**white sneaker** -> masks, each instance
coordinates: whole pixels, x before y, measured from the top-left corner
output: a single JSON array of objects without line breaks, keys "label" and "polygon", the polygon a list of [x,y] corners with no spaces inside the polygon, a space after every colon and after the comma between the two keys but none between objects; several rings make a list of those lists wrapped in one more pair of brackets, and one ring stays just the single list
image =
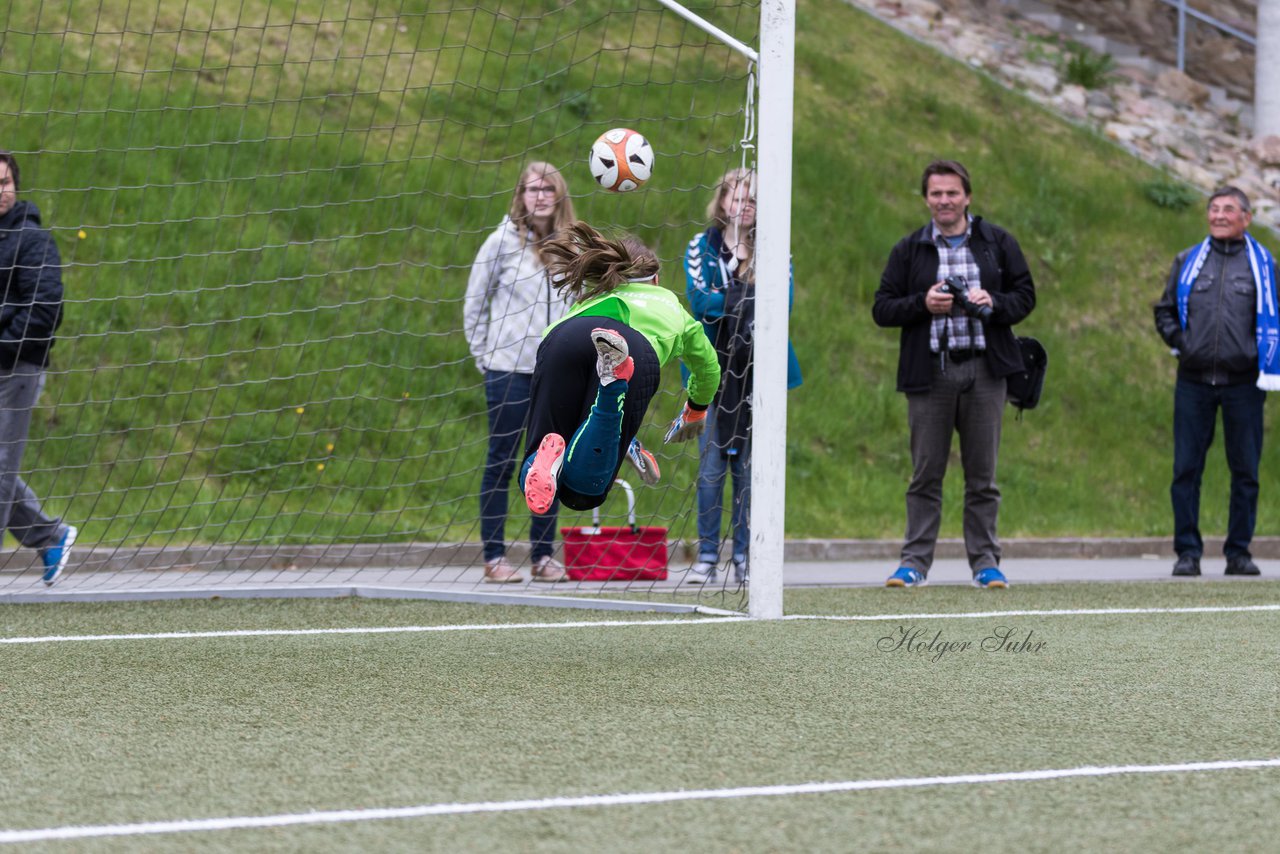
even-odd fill
[{"label": "white sneaker", "polygon": [[625,338],[619,333],[609,328],[594,328],[591,333],[591,338],[598,354],[596,366],[601,385],[608,385],[618,379],[629,381],[633,375],[634,363],[629,354],[629,348]]},{"label": "white sneaker", "polygon": [[483,577],[485,583],[521,583],[523,579],[515,568],[511,566],[506,557],[502,556],[486,562]]},{"label": "white sneaker", "polygon": [[549,556],[537,559],[532,565],[531,574],[533,581],[551,583],[564,582],[569,580],[566,569],[563,564]]},{"label": "white sneaker", "polygon": [[710,584],[715,583],[717,576],[717,565],[715,561],[700,559],[691,566],[684,581],[689,584]]}]

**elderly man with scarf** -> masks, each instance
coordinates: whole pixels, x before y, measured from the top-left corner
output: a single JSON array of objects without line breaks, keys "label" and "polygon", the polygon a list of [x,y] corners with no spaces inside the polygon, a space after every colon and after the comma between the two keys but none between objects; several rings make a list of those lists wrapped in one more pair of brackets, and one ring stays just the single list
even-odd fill
[{"label": "elderly man with scarf", "polygon": [[1199,576],[1203,544],[1199,524],[1200,488],[1208,449],[1212,443],[1218,409],[1222,411],[1226,455],[1231,477],[1228,530],[1224,545],[1227,575],[1254,576],[1261,574],[1249,551],[1256,520],[1259,488],[1258,475],[1263,439],[1265,391],[1280,388],[1280,316],[1277,311],[1275,259],[1247,231],[1252,219],[1250,200],[1240,189],[1228,185],[1213,192],[1207,207],[1209,237],[1176,256],[1163,295],[1153,309],[1157,331],[1179,359],[1174,399],[1174,469],[1171,493],[1174,521],[1175,576]]}]

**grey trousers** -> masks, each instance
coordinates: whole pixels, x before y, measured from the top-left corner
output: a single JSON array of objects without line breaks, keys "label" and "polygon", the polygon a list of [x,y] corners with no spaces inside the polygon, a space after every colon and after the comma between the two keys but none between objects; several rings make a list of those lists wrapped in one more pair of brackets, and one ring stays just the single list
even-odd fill
[{"label": "grey trousers", "polygon": [[957,364],[948,357],[944,369],[935,353],[933,360],[933,381],[929,392],[907,395],[913,474],[906,496],[907,526],[900,564],[926,574],[932,565],[942,514],[943,483],[950,455],[952,434],[959,433],[961,461],[965,478],[963,530],[968,561],[973,572],[999,565],[1001,553],[996,530],[1001,495],[995,481],[1007,384],[1004,378],[993,378],[982,356]]},{"label": "grey trousers", "polygon": [[39,549],[51,544],[61,533],[61,521],[45,516],[38,498],[19,474],[30,424],[31,412],[44,387],[45,377],[43,368],[20,362],[12,370],[0,369],[0,521],[22,546]]}]

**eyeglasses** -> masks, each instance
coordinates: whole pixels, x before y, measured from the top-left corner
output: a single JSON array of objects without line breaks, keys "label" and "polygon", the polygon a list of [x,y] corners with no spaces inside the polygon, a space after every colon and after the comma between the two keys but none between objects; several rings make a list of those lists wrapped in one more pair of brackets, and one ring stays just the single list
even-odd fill
[{"label": "eyeglasses", "polygon": [[546,195],[555,196],[557,192],[555,187],[547,185],[542,186],[526,186],[523,192],[533,195]]}]

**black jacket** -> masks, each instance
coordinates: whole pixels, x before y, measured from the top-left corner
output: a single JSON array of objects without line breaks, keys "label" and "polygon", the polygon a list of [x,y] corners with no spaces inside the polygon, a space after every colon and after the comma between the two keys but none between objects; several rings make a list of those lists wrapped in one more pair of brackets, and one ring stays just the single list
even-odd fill
[{"label": "black jacket", "polygon": [[63,287],[61,277],[61,260],[55,243],[48,231],[42,228],[38,209],[30,202],[19,200],[0,220],[0,285],[3,289],[3,301],[0,305],[0,368],[11,370],[18,361],[46,367],[56,331],[62,319]]},{"label": "black jacket", "polygon": [[1177,287],[1183,265],[1188,255],[1199,246],[1185,250],[1175,258],[1162,298],[1154,307],[1156,329],[1164,341],[1179,352],[1179,375],[1194,381],[1217,385],[1257,382],[1258,370],[1256,327],[1256,286],[1243,241],[1220,241],[1215,239],[1188,297],[1188,327],[1183,331],[1178,315]]},{"label": "black jacket", "polygon": [[[901,240],[892,250],[875,297],[872,312],[875,322],[882,327],[901,327],[897,390],[907,393],[926,392],[931,386],[930,326],[933,316],[925,306],[925,294],[938,281],[939,257],[937,247],[931,240],[932,222]],[[1023,370],[1021,354],[1011,327],[1030,314],[1036,303],[1034,284],[1027,263],[1017,242],[1009,233],[975,216],[972,223],[970,247],[980,272],[980,286],[992,295],[993,318],[983,326],[986,343],[985,361],[995,377],[1005,377]]]},{"label": "black jacket", "polygon": [[755,311],[755,288],[733,274],[724,291],[724,314],[715,324],[716,334],[713,341],[721,369],[722,382],[715,398],[717,435],[713,438],[721,454],[726,455],[731,451],[745,453],[750,435],[752,419],[751,401]]}]

